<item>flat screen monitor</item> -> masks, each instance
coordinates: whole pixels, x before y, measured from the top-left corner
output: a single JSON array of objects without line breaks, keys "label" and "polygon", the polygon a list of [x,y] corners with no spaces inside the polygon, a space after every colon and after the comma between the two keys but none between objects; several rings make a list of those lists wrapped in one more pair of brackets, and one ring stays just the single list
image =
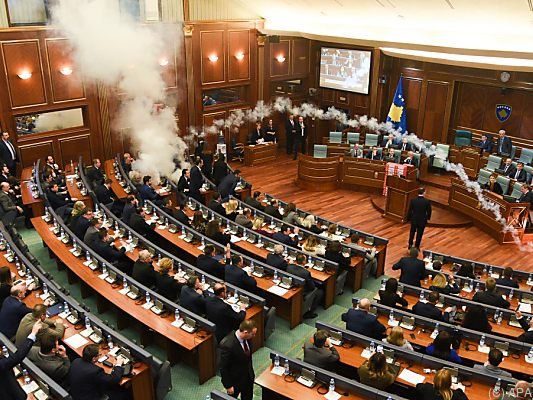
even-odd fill
[{"label": "flat screen monitor", "polygon": [[363,94],[368,94],[369,90],[371,59],[371,52],[369,51],[322,47],[320,61],[320,85],[321,87],[347,91]]}]

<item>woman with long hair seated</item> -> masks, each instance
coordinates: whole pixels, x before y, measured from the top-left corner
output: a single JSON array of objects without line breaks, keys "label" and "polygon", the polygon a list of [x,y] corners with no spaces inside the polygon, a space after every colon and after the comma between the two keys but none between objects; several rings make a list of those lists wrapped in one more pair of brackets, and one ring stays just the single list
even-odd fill
[{"label": "woman with long hair seated", "polygon": [[460,289],[453,279],[453,276],[450,276],[450,282],[443,273],[438,273],[433,277],[432,284],[429,289],[432,291],[436,291],[443,294],[456,294],[460,293]]},{"label": "woman with long hair seated", "polygon": [[323,229],[317,225],[314,215],[310,214],[309,213],[302,221],[301,225],[303,228],[316,234],[319,234],[323,232]]},{"label": "woman with long hair seated", "polygon": [[413,348],[410,342],[407,341],[404,337],[403,330],[401,327],[397,326],[393,327],[390,333],[387,337],[383,339],[383,342],[397,346],[406,349],[413,351]]},{"label": "woman with long hair seated", "polygon": [[489,182],[483,185],[483,189],[485,189],[491,192],[501,195],[503,195],[503,190],[500,184],[496,181],[497,177],[497,175],[495,174],[491,174],[489,178]]},{"label": "woman with long hair seated", "polygon": [[335,224],[330,224],[327,229],[327,230],[320,234],[322,235],[320,236],[324,236],[332,240],[338,241],[340,242],[344,240],[344,236],[340,235],[337,235],[338,226]]},{"label": "woman with long hair seated", "polygon": [[432,344],[426,348],[426,354],[431,355],[431,356],[455,363],[462,364],[462,359],[460,358],[455,350],[451,348],[452,342],[452,338],[447,331],[440,331]]},{"label": "woman with long hair seated", "polygon": [[433,380],[433,384],[429,383],[419,383],[416,387],[416,398],[422,400],[468,400],[468,399],[464,392],[460,389],[453,390],[451,387],[452,385],[452,379],[450,371],[446,369],[441,369],[437,371]]},{"label": "woman with long hair seated", "polygon": [[320,245],[318,239],[315,235],[309,235],[304,241],[302,244],[302,249],[306,254],[313,255],[323,256],[325,253],[325,249],[321,246]]},{"label": "woman with long hair seated", "polygon": [[257,216],[253,219],[252,224],[252,230],[258,233],[258,234],[270,237],[272,236],[272,233],[264,229],[263,230],[264,220],[262,217]]},{"label": "woman with long hair seated", "polygon": [[333,241],[329,241],[326,248],[325,254],[325,258],[334,262],[338,264],[337,274],[339,274],[345,270],[349,269],[351,261],[350,256],[346,256],[342,253],[341,243],[335,240]]},{"label": "woman with long hair seated", "polygon": [[238,205],[238,201],[233,199],[230,199],[229,201],[225,203],[225,209],[226,213],[225,217],[231,220],[231,221],[235,221],[237,214]]},{"label": "woman with long hair seated", "polygon": [[219,221],[215,219],[208,222],[205,235],[210,238],[225,246],[231,242],[231,235],[224,233]]},{"label": "woman with long hair seated", "polygon": [[206,222],[201,211],[198,210],[194,212],[193,217],[193,218],[190,225],[193,229],[199,233],[204,234],[205,234],[206,228]]},{"label": "woman with long hair seated", "polygon": [[485,308],[481,306],[476,305],[472,305],[467,308],[464,318],[461,325],[465,328],[486,333],[490,333],[492,331],[492,327],[489,322],[487,314]]},{"label": "woman with long hair seated", "polygon": [[385,285],[385,289],[379,291],[379,296],[380,298],[379,303],[390,307],[397,307],[398,304],[407,308],[408,302],[404,299],[397,293],[398,287],[398,283],[397,279],[393,278],[389,278]]},{"label": "woman with long hair seated", "polygon": [[67,219],[65,222],[69,228],[69,229],[73,230],[76,225],[78,218],[82,215],[84,208],[85,210],[85,205],[83,201],[76,201],[73,206],[73,208],[70,214],[66,219]]},{"label": "woman with long hair seated", "polygon": [[368,385],[381,390],[385,390],[393,384],[399,371],[395,372],[386,361],[386,356],[382,353],[376,352],[358,368],[359,379],[362,384]]}]

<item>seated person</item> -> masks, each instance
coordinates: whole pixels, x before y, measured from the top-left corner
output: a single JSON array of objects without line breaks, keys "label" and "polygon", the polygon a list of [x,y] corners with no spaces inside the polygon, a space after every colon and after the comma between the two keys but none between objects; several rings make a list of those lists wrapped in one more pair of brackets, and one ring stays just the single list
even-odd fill
[{"label": "seated person", "polygon": [[330,344],[328,333],[323,330],[317,330],[313,337],[312,342],[307,340],[304,344],[304,356],[303,361],[320,368],[334,372],[336,372],[337,364],[340,358],[338,353],[334,346]]},{"label": "seated person", "polygon": [[397,147],[403,152],[404,152],[412,150],[412,147],[410,143],[409,145],[408,138],[406,137],[402,137],[400,145]]},{"label": "seated person", "polygon": [[399,369],[395,371],[386,361],[386,356],[382,353],[376,352],[358,368],[359,379],[361,383],[375,388],[381,390],[385,390],[393,384],[399,372]]},{"label": "seated person", "polygon": [[113,207],[114,202],[114,198],[113,193],[111,189],[112,181],[111,179],[107,178],[101,184],[97,184],[94,189],[98,202],[99,202],[109,207]]},{"label": "seated person", "polygon": [[360,144],[356,143],[355,143],[353,147],[348,151],[348,155],[355,158],[363,158],[364,155],[363,148]]},{"label": "seated person", "polygon": [[203,214],[201,211],[197,210],[198,211],[194,211],[193,217],[191,222],[190,225],[196,232],[203,234],[205,234],[207,225],[207,223],[203,216]]},{"label": "seated person", "polygon": [[396,308],[398,304],[407,308],[408,302],[404,299],[397,293],[398,289],[398,281],[394,278],[389,278],[385,285],[385,290],[379,290],[379,296],[380,298],[379,303],[387,306]]},{"label": "seated person", "polygon": [[516,167],[516,171],[511,175],[509,177],[517,181],[522,183],[526,182],[527,178],[527,173],[525,169],[524,168],[524,163],[522,162],[518,162]]},{"label": "seated person", "polygon": [[155,277],[155,287],[157,292],[166,298],[172,301],[176,301],[179,297],[182,289],[186,282],[185,278],[180,278],[176,276],[172,277],[169,274],[173,267],[173,262],[170,258],[164,257],[159,261],[159,269],[157,274]]},{"label": "seated person", "polygon": [[412,165],[416,167],[418,167],[418,162],[416,158],[414,156],[414,152],[410,150],[409,152],[408,150],[407,156],[404,158],[402,162],[403,164]]},{"label": "seated person", "polygon": [[233,199],[229,199],[225,204],[225,213],[221,216],[224,216],[232,221],[236,222],[235,221],[238,213],[237,214],[238,205],[238,201],[237,201]]},{"label": "seated person", "polygon": [[295,226],[293,234],[291,233],[291,229],[289,225],[283,224],[280,231],[273,234],[272,237],[275,240],[283,244],[294,247],[297,247],[299,242],[298,237],[299,228]]},{"label": "seated person", "polygon": [[484,373],[493,376],[500,376],[512,378],[512,374],[510,372],[502,370],[499,366],[503,360],[503,355],[502,351],[496,348],[492,348],[489,352],[488,356],[488,360],[483,364],[475,364],[472,368],[479,370]]},{"label": "seated person", "polygon": [[396,148],[396,144],[394,136],[392,133],[388,135],[388,137],[383,139],[381,148],[382,147],[388,149],[394,149]]},{"label": "seated person", "polygon": [[483,153],[483,151],[490,153],[492,153],[492,140],[489,140],[485,134],[483,134],[482,133],[481,138],[479,145],[481,154]]},{"label": "seated person", "polygon": [[206,300],[206,315],[207,319],[216,325],[215,335],[218,343],[231,332],[236,329],[246,316],[246,305],[243,303],[240,304],[240,309],[238,312],[234,311],[231,305],[225,302],[227,295],[227,287],[222,283],[216,283],[213,288],[214,296],[209,296]]},{"label": "seated person", "polygon": [[314,235],[309,235],[304,241],[301,246],[302,250],[303,251],[307,254],[314,256],[319,256],[323,257],[324,256],[326,252],[324,248],[319,243],[318,238]]},{"label": "seated person", "polygon": [[257,283],[256,279],[248,274],[243,268],[244,266],[244,262],[241,256],[237,255],[233,255],[231,259],[231,264],[227,265],[225,269],[225,281],[243,289],[250,292],[256,292]]},{"label": "seated person", "polygon": [[393,148],[389,148],[386,155],[383,157],[383,161],[392,163],[396,163],[397,161],[397,160],[394,149]]},{"label": "seated person", "polygon": [[265,208],[264,212],[269,215],[279,220],[282,220],[283,218],[279,210],[279,204],[278,200],[274,199],[272,199],[269,204],[265,206]]},{"label": "seated person", "polygon": [[0,269],[0,310],[3,303],[6,298],[10,296],[11,289],[13,285],[13,277],[10,268],[6,266],[1,266]]},{"label": "seated person", "polygon": [[144,237],[151,238],[156,225],[155,223],[150,224],[149,225],[145,219],[145,212],[142,207],[138,207],[135,212],[131,214],[129,221],[129,226],[135,231]]},{"label": "seated person", "polygon": [[255,191],[252,196],[247,196],[244,200],[244,202],[253,208],[264,212],[265,206],[263,206],[260,200],[260,198],[261,192],[257,191]]},{"label": "seated person", "polygon": [[437,399],[458,400],[469,400],[461,389],[452,390],[452,381],[451,372],[446,369],[441,369],[434,375],[433,384],[429,383],[420,383],[416,385],[416,398],[422,400],[433,400]]},{"label": "seated person", "polygon": [[28,358],[38,367],[55,381],[61,385],[66,383],[67,378],[70,368],[70,361],[66,353],[66,350],[64,346],[58,344],[58,338],[54,335],[47,332],[40,336],[40,346],[33,346],[28,354]]},{"label": "seated person", "polygon": [[269,265],[281,270],[286,271],[287,269],[288,264],[286,260],[284,259],[283,254],[284,249],[282,245],[278,244],[277,243],[274,247],[274,252],[267,255],[266,262]]},{"label": "seated person", "polygon": [[361,299],[357,308],[352,308],[342,315],[342,320],[346,322],[346,329],[367,336],[371,337],[377,340],[381,340],[385,336],[386,328],[377,320],[377,316],[370,313],[370,301],[366,298]]},{"label": "seated person", "polygon": [[493,277],[488,277],[485,283],[485,290],[477,292],[474,296],[472,300],[475,302],[486,304],[496,307],[503,308],[510,308],[510,303],[506,300],[500,294],[496,293],[496,281]]},{"label": "seated person", "polygon": [[122,214],[121,220],[126,224],[129,225],[130,219],[132,214],[136,212],[136,208],[138,207],[138,201],[135,196],[130,194],[131,195],[128,195],[126,199],[126,203],[123,209]]},{"label": "seated person", "polygon": [[503,272],[500,278],[496,279],[496,283],[497,285],[509,287],[517,289],[519,288],[519,284],[514,280],[512,279],[514,270],[510,267],[506,267],[503,271]]},{"label": "seated person", "polygon": [[327,230],[323,232],[320,236],[323,236],[335,241],[343,242],[344,238],[342,235],[338,234],[337,235],[338,227],[336,224],[333,223],[328,226]]},{"label": "seated person", "polygon": [[264,220],[262,217],[256,216],[253,220],[251,229],[261,235],[269,237],[273,237],[271,232],[264,229],[263,230]]},{"label": "seated person", "polygon": [[144,201],[149,200],[155,203],[156,205],[161,206],[162,204],[162,199],[158,193],[154,190],[151,176],[143,176],[143,183],[138,190],[140,198]]},{"label": "seated person", "polygon": [[256,122],[256,127],[252,132],[250,138],[250,144],[254,145],[264,140],[263,131],[262,129],[261,122]]},{"label": "seated person", "polygon": [[483,189],[485,189],[491,192],[501,195],[503,195],[503,190],[500,184],[496,181],[497,175],[495,174],[491,174],[489,178],[489,182],[483,185]]},{"label": "seated person", "polygon": [[[207,273],[220,279],[225,279],[225,265],[221,263],[215,256],[215,246],[211,244],[206,244],[204,248],[204,253],[199,255],[197,258],[197,267]],[[230,258],[230,249],[229,244],[226,248],[226,260],[228,261]]]},{"label": "seated person", "polygon": [[81,215],[77,218],[73,233],[77,236],[79,240],[83,240],[85,236],[87,230],[91,224],[90,220],[91,221],[93,217],[93,213],[91,209],[85,208],[81,211]]},{"label": "seated person", "polygon": [[123,246],[118,250],[116,250],[108,244],[113,240],[109,236],[106,228],[100,228],[98,235],[98,240],[93,244],[93,248],[95,252],[111,264],[115,264],[119,262],[126,250]]},{"label": "seated person", "polygon": [[285,209],[283,220],[285,222],[288,224],[295,225],[299,225],[301,224],[301,220],[297,213],[296,206],[294,203],[288,203]]},{"label": "seated person", "polygon": [[304,303],[306,302],[309,296],[313,296],[313,300],[311,302],[311,306],[309,310],[305,310],[303,317],[307,319],[310,318],[315,318],[317,315],[315,311],[322,299],[324,294],[323,290],[316,288],[315,283],[306,267],[307,260],[306,256],[302,254],[298,254],[296,258],[296,264],[288,264],[287,268],[287,272],[302,278],[305,280],[304,289]]},{"label": "seated person", "polygon": [[5,299],[0,312],[0,332],[10,339],[14,337],[21,322],[25,315],[32,312],[32,309],[26,306],[22,301],[25,297],[27,288],[25,283],[11,287],[10,296]]},{"label": "seated person", "polygon": [[383,342],[397,346],[401,348],[406,349],[413,351],[413,348],[410,342],[407,341],[404,337],[403,329],[399,326],[394,326],[391,330],[390,334],[385,338],[384,337]]},{"label": "seated person", "polygon": [[235,220],[237,224],[249,229],[251,229],[253,225],[251,218],[251,210],[248,208],[244,208],[243,213],[241,214],[237,214]]},{"label": "seated person", "polygon": [[452,338],[447,331],[440,331],[432,344],[426,348],[426,354],[430,355],[437,358],[459,364],[462,364],[462,360],[454,349],[452,349]]},{"label": "seated person", "polygon": [[222,216],[226,214],[224,207],[222,205],[222,199],[221,195],[217,192],[213,192],[213,196],[208,205],[208,208],[212,210],[216,213]]},{"label": "seated person", "polygon": [[273,124],[273,120],[269,119],[267,124],[263,129],[263,136],[266,142],[276,142],[276,129]]},{"label": "seated person", "polygon": [[179,203],[178,209],[174,208],[170,196],[167,196],[162,199],[162,205],[161,209],[179,222],[187,226],[190,226],[190,221],[188,217],[184,211],[186,206],[185,203]]},{"label": "seated person", "polygon": [[65,331],[65,327],[63,324],[61,319],[53,320],[47,317],[47,306],[41,303],[35,305],[30,313],[26,314],[22,319],[18,327],[15,337],[15,342],[16,346],[21,346],[31,331],[34,324],[38,321],[42,321],[42,328],[38,335],[36,344],[40,344],[41,333],[45,333],[52,336],[57,340],[62,339]]},{"label": "seated person", "polygon": [[95,158],[91,167],[87,168],[86,176],[90,183],[93,187],[102,184],[104,181],[104,174],[101,168],[101,163],[100,159],[96,158]]},{"label": "seated person", "polygon": [[487,333],[491,333],[492,327],[489,322],[485,308],[477,305],[473,305],[468,307],[464,316],[462,323],[462,327],[476,331]]},{"label": "seated person", "polygon": [[301,225],[304,229],[313,233],[318,234],[322,233],[325,230],[317,224],[314,215],[310,214],[309,214],[302,220]]},{"label": "seated person", "polygon": [[439,293],[448,295],[452,294],[456,294],[460,293],[460,289],[451,275],[448,279],[445,275],[441,273],[437,273],[432,280],[432,284],[429,289],[432,291],[436,291]]},{"label": "seated person", "polygon": [[382,160],[381,154],[378,152],[378,148],[374,146],[371,150],[368,151],[365,157],[366,159],[377,160]]},{"label": "seated person", "polygon": [[516,340],[522,341],[526,343],[533,344],[533,318],[530,319],[528,324],[528,319],[523,317],[522,313],[520,311],[516,311],[515,314],[521,326],[524,330],[525,332]]},{"label": "seated person", "polygon": [[47,191],[47,197],[51,207],[55,210],[57,210],[62,207],[72,207],[74,202],[78,199],[75,198],[71,199],[67,196],[63,194],[59,193],[59,187],[57,183],[52,183]]},{"label": "seated person", "polygon": [[458,271],[454,273],[456,275],[469,278],[472,279],[476,279],[476,277],[474,274],[474,269],[472,263],[466,263],[462,264]]},{"label": "seated person", "polygon": [[438,321],[447,322],[449,321],[449,314],[452,310],[452,307],[446,308],[444,314],[436,307],[436,305],[439,299],[439,293],[435,291],[431,291],[427,297],[427,302],[418,301],[412,308],[413,313],[428,318]]},{"label": "seated person", "polygon": [[198,315],[205,315],[205,297],[202,288],[200,280],[197,276],[191,276],[187,281],[187,285],[182,288],[180,296],[180,305]]},{"label": "seated person", "polygon": [[516,167],[512,164],[512,160],[511,158],[507,158],[504,162],[500,169],[502,170],[504,175],[511,178],[514,177],[514,176],[516,172]]},{"label": "seated person", "polygon": [[207,225],[205,235],[215,241],[225,246],[231,243],[231,235],[225,234],[223,229],[218,220],[214,219],[209,221]]},{"label": "seated person", "polygon": [[351,262],[351,257],[343,254],[340,242],[336,240],[328,241],[325,253],[325,258],[338,264],[337,275],[341,274],[344,271],[349,270]]},{"label": "seated person", "polygon": [[152,258],[148,250],[141,250],[138,255],[138,260],[134,263],[133,268],[132,278],[143,285],[149,288],[153,288],[155,285],[157,274],[152,264]]}]

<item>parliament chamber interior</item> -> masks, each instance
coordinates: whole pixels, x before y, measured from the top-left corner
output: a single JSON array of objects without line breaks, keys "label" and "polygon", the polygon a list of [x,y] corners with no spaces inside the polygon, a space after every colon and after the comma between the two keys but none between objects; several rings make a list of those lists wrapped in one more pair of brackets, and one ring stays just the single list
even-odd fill
[{"label": "parliament chamber interior", "polygon": [[272,0],[261,2],[234,0],[7,0],[0,2],[0,287],[0,398],[45,400],[302,399],[458,400],[533,399],[533,51],[533,3],[529,0],[475,2],[464,0]]}]

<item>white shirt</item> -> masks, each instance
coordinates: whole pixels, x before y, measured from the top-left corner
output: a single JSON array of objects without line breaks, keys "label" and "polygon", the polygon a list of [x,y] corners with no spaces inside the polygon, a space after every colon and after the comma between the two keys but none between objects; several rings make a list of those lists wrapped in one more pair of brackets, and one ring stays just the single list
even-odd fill
[{"label": "white shirt", "polygon": [[8,140],[1,139],[5,142],[4,143],[9,150],[11,154],[13,160],[17,159],[16,158],[15,150],[13,144]]}]

